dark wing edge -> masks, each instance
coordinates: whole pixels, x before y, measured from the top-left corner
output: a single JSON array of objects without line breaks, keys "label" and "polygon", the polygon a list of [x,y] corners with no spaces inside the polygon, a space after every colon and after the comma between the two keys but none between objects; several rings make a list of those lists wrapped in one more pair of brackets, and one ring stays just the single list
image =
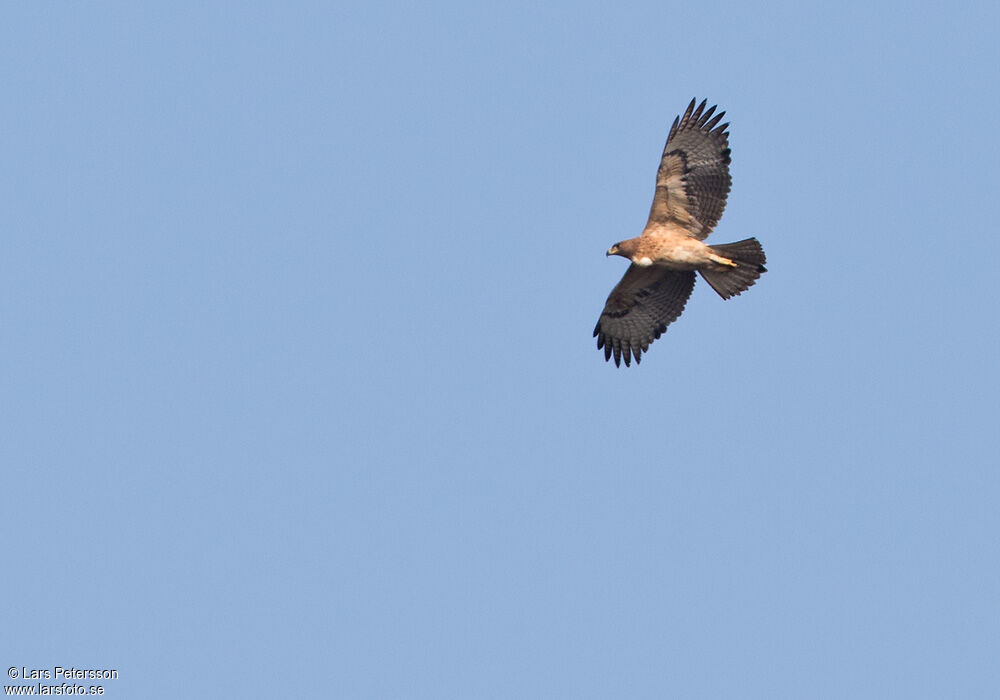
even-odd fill
[{"label": "dark wing edge", "polygon": [[705,109],[707,100],[697,104],[693,98],[683,115],[675,119],[669,133],[658,170],[656,189],[649,219],[650,223],[677,223],[687,228],[695,238],[705,239],[721,218],[731,186],[729,167],[731,160],[731,151],[728,146],[728,123],[720,123],[726,111],[715,114],[718,105]]},{"label": "dark wing edge", "polygon": [[615,365],[620,367],[622,359],[629,368],[633,355],[637,364],[641,361],[641,355],[666,330],[667,326],[680,316],[692,291],[695,280],[695,271],[678,271],[655,267],[642,267],[632,264],[609,296],[603,311],[594,329],[598,350],[603,348],[606,362],[614,357]]}]

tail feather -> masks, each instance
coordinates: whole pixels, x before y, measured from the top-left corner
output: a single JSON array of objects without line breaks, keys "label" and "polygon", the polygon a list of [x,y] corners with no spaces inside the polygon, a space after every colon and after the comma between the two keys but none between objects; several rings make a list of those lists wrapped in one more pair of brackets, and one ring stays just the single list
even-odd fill
[{"label": "tail feather", "polygon": [[711,270],[707,269],[699,270],[702,276],[723,299],[738,295],[753,285],[762,273],[766,272],[766,257],[760,244],[754,237],[738,242],[711,246],[714,252],[735,262],[737,267]]}]

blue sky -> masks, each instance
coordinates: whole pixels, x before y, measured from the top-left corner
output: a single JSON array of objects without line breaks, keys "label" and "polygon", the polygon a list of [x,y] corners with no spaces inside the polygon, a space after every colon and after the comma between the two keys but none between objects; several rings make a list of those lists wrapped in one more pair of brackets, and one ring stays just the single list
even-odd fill
[{"label": "blue sky", "polygon": [[[5,95],[0,144],[0,359],[4,631],[0,659],[10,667],[118,668],[106,697],[567,698],[994,698],[1000,685],[1000,481],[996,448],[1000,384],[997,291],[999,11],[991,3],[732,3],[416,4],[6,3],[0,13],[0,79]],[[626,262],[603,255],[609,245],[642,230],[668,125],[694,95],[720,105],[731,122],[733,193],[712,242],[760,238],[770,270],[749,293],[724,303],[700,280],[684,314],[632,369],[605,364],[590,332]]]}]

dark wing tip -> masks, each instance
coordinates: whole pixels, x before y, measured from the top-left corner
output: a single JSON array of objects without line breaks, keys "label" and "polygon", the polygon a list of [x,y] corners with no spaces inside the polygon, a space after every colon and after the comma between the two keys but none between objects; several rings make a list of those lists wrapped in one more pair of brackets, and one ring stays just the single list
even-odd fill
[{"label": "dark wing tip", "polygon": [[633,356],[637,363],[640,362],[640,356],[641,352],[638,347],[633,348],[628,340],[608,337],[601,329],[600,321],[599,320],[593,335],[597,337],[597,349],[604,349],[605,361],[610,361],[613,355],[616,367],[620,367],[623,359],[626,367],[630,366]]},{"label": "dark wing tip", "polygon": [[669,142],[671,138],[675,135],[680,123],[680,118],[679,116],[675,118],[669,132],[667,141]]},{"label": "dark wing tip", "polygon": [[698,103],[697,98],[693,98],[684,112],[682,116],[675,118],[668,135],[668,144],[678,130],[695,129],[716,135],[725,136],[729,123],[719,124],[727,111],[723,110],[716,113],[719,105],[713,105],[706,110],[707,98]]},{"label": "dark wing tip", "polygon": [[[725,111],[722,111],[717,114],[710,121],[706,121],[703,127],[705,130],[710,131],[719,123],[726,113]],[[711,109],[715,110],[715,106]]]}]

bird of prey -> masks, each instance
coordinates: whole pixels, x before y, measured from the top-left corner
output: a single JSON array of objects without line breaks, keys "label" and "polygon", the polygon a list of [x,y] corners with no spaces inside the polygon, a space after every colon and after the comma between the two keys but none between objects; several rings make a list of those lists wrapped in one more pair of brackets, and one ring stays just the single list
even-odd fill
[{"label": "bird of prey", "polygon": [[610,294],[594,331],[598,349],[603,348],[606,361],[613,356],[617,367],[623,358],[626,366],[630,366],[632,356],[639,364],[642,354],[682,312],[694,286],[696,270],[724,300],[747,290],[765,270],[766,257],[760,244],[754,237],[734,243],[709,246],[703,242],[721,217],[731,185],[727,123],[719,124],[726,112],[714,115],[717,105],[705,110],[706,100],[697,105],[693,99],[682,116],[675,119],[669,133],[657,174],[655,193],[648,221],[641,235],[612,245],[606,254],[627,257],[632,263],[621,280]]}]

